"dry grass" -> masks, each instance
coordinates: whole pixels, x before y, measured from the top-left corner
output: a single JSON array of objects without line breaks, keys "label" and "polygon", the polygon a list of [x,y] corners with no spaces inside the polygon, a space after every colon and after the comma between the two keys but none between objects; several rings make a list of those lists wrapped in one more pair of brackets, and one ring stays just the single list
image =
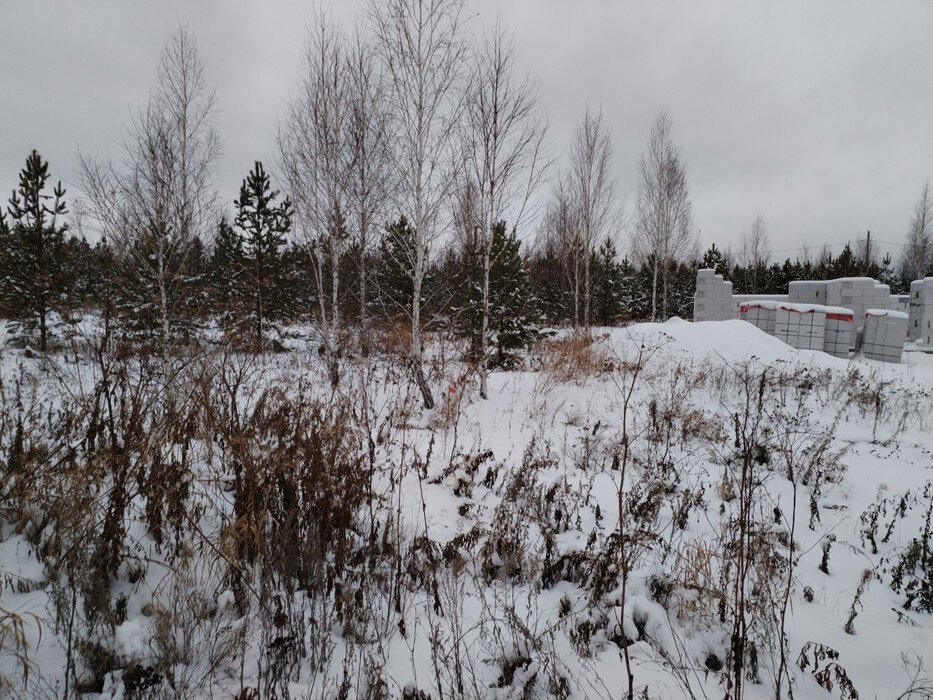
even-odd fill
[{"label": "dry grass", "polygon": [[582,382],[591,377],[615,370],[615,359],[605,341],[609,336],[605,334],[596,336],[581,332],[561,337],[545,339],[539,342],[535,349],[535,363],[555,381],[559,383],[574,381]]},{"label": "dry grass", "polygon": [[408,356],[411,340],[411,323],[409,319],[402,317],[382,321],[376,320],[372,321],[370,331],[372,335],[371,340],[372,349],[378,353],[384,353],[390,356],[404,357]]},{"label": "dry grass", "polygon": [[710,625],[715,621],[717,608],[723,596],[714,583],[717,579],[722,562],[721,554],[702,543],[690,543],[676,553],[673,571],[674,580],[681,593],[679,597],[677,615],[679,619]]}]

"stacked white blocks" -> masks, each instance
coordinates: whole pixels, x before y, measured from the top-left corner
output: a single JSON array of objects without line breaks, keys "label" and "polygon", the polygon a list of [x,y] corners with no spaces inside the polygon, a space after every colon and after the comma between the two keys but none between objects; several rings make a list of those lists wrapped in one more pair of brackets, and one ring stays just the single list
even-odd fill
[{"label": "stacked white blocks", "polygon": [[824,352],[839,358],[848,358],[850,349],[853,344],[854,330],[854,315],[851,310],[840,307],[825,307]]},{"label": "stacked white blocks", "polygon": [[776,312],[779,304],[773,301],[761,300],[763,301],[749,302],[742,303],[739,309],[739,318],[748,322],[770,335],[774,335],[775,331],[775,326]]},{"label": "stacked white blocks", "polygon": [[778,306],[775,313],[775,321],[774,336],[797,349],[824,350],[825,325],[826,315],[825,307],[817,305],[785,303]]},{"label": "stacked white blocks", "polygon": [[844,278],[827,281],[827,304],[841,306],[852,310],[856,318],[863,319],[869,309],[893,310],[893,302],[888,285],[878,283],[871,278],[863,277],[859,278]]},{"label": "stacked white blocks", "polygon": [[722,275],[717,275],[713,269],[700,269],[697,273],[697,284],[694,299],[694,321],[719,321],[734,318],[734,311],[732,299],[732,283],[723,280]]},{"label": "stacked white blocks", "polygon": [[846,278],[822,281],[795,281],[790,283],[787,298],[776,295],[731,295],[732,285],[711,269],[697,271],[697,292],[694,299],[694,319],[698,321],[731,319],[736,315],[796,348],[821,350],[838,357],[847,358],[858,330],[864,321],[861,346],[865,358],[899,363],[908,329],[908,303],[911,339],[919,344],[933,347],[933,277],[913,282],[910,295],[891,296],[889,287],[870,278]]},{"label": "stacked white blocks", "polygon": [[869,309],[866,313],[862,336],[861,348],[864,357],[885,362],[900,363],[908,324],[908,314],[901,312],[884,309]]},{"label": "stacked white blocks", "polygon": [[788,300],[792,303],[817,304],[842,307],[852,310],[856,319],[862,319],[868,309],[892,309],[894,304],[888,285],[878,283],[874,279],[866,277],[854,277],[820,281],[793,281],[788,284]]},{"label": "stacked white blocks", "polygon": [[789,301],[788,295],[756,295],[733,295],[732,299],[733,303],[733,317],[738,317],[741,307],[746,304],[755,304],[763,302],[778,302],[785,303]]},{"label": "stacked white blocks", "polygon": [[891,301],[892,303],[890,308],[893,310],[909,313],[911,297],[910,294],[902,294],[900,295],[891,295]]},{"label": "stacked white blocks", "polygon": [[813,304],[819,304],[823,305],[827,304],[827,282],[825,281],[791,281],[788,286],[788,302],[792,303]]},{"label": "stacked white blocks", "polygon": [[911,282],[910,291],[908,336],[910,341],[924,345],[933,346],[933,277],[929,277]]}]

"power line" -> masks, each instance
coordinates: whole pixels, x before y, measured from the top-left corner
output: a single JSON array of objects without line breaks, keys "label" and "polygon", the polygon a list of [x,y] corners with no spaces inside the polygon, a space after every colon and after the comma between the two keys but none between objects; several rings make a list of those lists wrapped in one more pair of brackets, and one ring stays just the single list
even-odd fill
[{"label": "power line", "polygon": [[[852,241],[850,240],[844,242],[823,244],[793,248],[772,250],[772,254],[792,252],[802,252],[805,250],[809,252],[818,252],[826,248],[828,249],[838,247],[842,247],[846,245],[851,245]],[[905,247],[906,243],[898,243],[873,239],[872,244],[880,244],[899,247]],[[856,239],[860,241],[865,239]]]}]

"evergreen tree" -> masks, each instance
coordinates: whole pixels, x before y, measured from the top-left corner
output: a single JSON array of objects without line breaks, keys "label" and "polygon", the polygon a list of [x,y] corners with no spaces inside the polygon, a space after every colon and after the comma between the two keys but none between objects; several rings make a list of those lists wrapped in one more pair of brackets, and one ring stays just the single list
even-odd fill
[{"label": "evergreen tree", "polygon": [[859,266],[859,262],[853,253],[850,244],[846,243],[843,250],[830,267],[828,279],[858,276],[860,271]]},{"label": "evergreen tree", "polygon": [[416,253],[414,230],[403,215],[398,221],[386,226],[385,233],[381,240],[379,253],[380,261],[376,275],[379,299],[385,315],[391,319],[401,313],[407,314],[411,308],[413,297],[413,272]]},{"label": "evergreen tree", "polygon": [[[537,305],[520,252],[520,243],[514,232],[508,233],[504,222],[499,222],[493,228],[490,250],[489,289],[489,320],[488,347],[493,352],[487,356],[490,367],[510,367],[514,362],[514,351],[530,346],[536,338],[539,320]],[[483,268],[481,242],[466,247],[463,257],[461,282],[464,304],[458,311],[460,333],[471,340],[471,355],[474,360],[482,357],[479,345],[482,341],[482,290]]]},{"label": "evergreen tree", "polygon": [[591,303],[594,319],[598,325],[606,326],[613,325],[615,321],[622,313],[622,289],[624,282],[621,275],[621,269],[616,259],[617,255],[617,250],[610,238],[606,238],[595,254],[592,266],[594,272],[593,299]]},{"label": "evergreen tree", "polygon": [[542,251],[532,256],[528,264],[528,270],[530,282],[534,295],[539,301],[540,308],[546,322],[552,325],[557,325],[573,317],[569,311],[572,307],[570,295],[567,286],[562,261],[555,247],[549,246]]},{"label": "evergreen tree", "polygon": [[236,332],[240,321],[245,314],[243,312],[246,269],[247,265],[242,236],[233,229],[224,217],[220,220],[214,240],[210,263],[209,282],[212,309],[218,316],[222,327],[229,332]]},{"label": "evergreen tree", "polygon": [[[444,279],[452,281],[449,301],[451,310],[455,318],[456,333],[469,340],[468,359],[475,364],[481,362],[483,354],[482,349],[482,325],[483,243],[474,237],[463,248],[459,255],[453,251],[449,251],[442,261],[438,273]],[[490,269],[490,298],[492,295],[492,269]]]},{"label": "evergreen tree", "polygon": [[7,280],[9,274],[12,269],[13,256],[12,252],[14,248],[13,244],[12,235],[8,225],[4,211],[0,208],[0,314],[6,316],[4,299],[6,294]]},{"label": "evergreen tree", "polygon": [[120,279],[114,279],[113,271],[119,269],[117,256],[113,247],[107,239],[103,237],[90,252],[84,274],[89,295],[94,301],[102,313],[103,317],[105,335],[109,335],[113,315],[118,301]]},{"label": "evergreen tree", "polygon": [[674,316],[688,319],[692,318],[693,310],[693,298],[696,286],[696,272],[698,268],[698,263],[695,261],[678,264],[671,274],[671,304],[670,313]]},{"label": "evergreen tree", "polygon": [[49,166],[34,149],[27,158],[25,166],[20,174],[19,187],[12,193],[7,210],[11,223],[2,225],[5,242],[2,275],[0,279],[0,302],[6,315],[20,322],[27,332],[33,332],[38,326],[40,351],[46,351],[51,312],[62,309],[62,298],[66,290],[66,282],[63,272],[64,235],[68,224],[60,224],[57,218],[67,213],[64,197],[65,192],[60,181],[49,195],[45,191],[49,175]]},{"label": "evergreen tree", "polygon": [[530,346],[537,337],[540,318],[525,266],[520,254],[520,243],[514,231],[507,233],[504,222],[499,222],[493,229],[493,237],[491,249],[490,288],[490,313],[491,345],[495,348],[494,366],[509,367],[513,362],[513,352]]},{"label": "evergreen tree", "polygon": [[243,235],[245,260],[249,270],[245,280],[246,300],[250,307],[255,333],[256,348],[262,350],[264,329],[268,320],[280,316],[284,300],[281,289],[284,272],[279,248],[285,244],[285,237],[290,229],[292,212],[291,203],[288,197],[279,203],[274,203],[279,193],[271,189],[269,176],[265,172],[261,163],[256,160],[254,168],[243,182],[239,197],[235,203],[237,211],[235,222]]},{"label": "evergreen tree", "polygon": [[282,272],[279,289],[282,297],[280,310],[283,318],[294,319],[300,317],[310,322],[312,311],[319,303],[316,292],[316,283],[313,271],[307,263],[312,254],[308,249],[308,245],[294,242],[283,250],[281,254]]},{"label": "evergreen tree", "polygon": [[655,266],[652,257],[648,256],[643,262],[632,277],[631,292],[631,300],[629,307],[632,319],[642,321],[652,319],[653,299],[652,288]]},{"label": "evergreen tree", "polygon": [[804,266],[800,263],[799,259],[792,263],[788,257],[782,265],[780,278],[783,283],[782,291],[776,293],[785,293],[787,290],[787,285],[792,281],[802,280],[810,278],[802,276],[808,273],[804,270]]},{"label": "evergreen tree", "polygon": [[909,281],[905,281],[895,268],[891,254],[887,253],[883,259],[879,270],[879,274],[877,278],[880,282],[888,285],[892,294],[904,294],[909,293],[910,289]]},{"label": "evergreen tree", "polygon": [[638,270],[625,256],[620,263],[618,272],[620,281],[619,299],[623,321],[649,319],[651,310],[651,301],[648,284],[650,280],[647,275],[648,269]]},{"label": "evergreen tree", "polygon": [[730,279],[730,272],[728,263],[722,253],[718,248],[714,242],[703,256],[701,267],[705,269],[713,269],[718,274],[723,275],[724,279]]},{"label": "evergreen tree", "polygon": [[205,244],[201,238],[193,238],[188,245],[187,256],[185,261],[183,282],[186,291],[179,301],[179,308],[181,312],[178,325],[188,336],[197,327],[198,323],[203,321],[209,313],[209,297],[208,280],[210,260],[205,250]]},{"label": "evergreen tree", "polygon": [[61,271],[64,291],[60,297],[63,309],[69,310],[96,305],[95,295],[91,283],[94,276],[94,270],[93,249],[83,237],[69,236],[63,242],[61,258]]}]

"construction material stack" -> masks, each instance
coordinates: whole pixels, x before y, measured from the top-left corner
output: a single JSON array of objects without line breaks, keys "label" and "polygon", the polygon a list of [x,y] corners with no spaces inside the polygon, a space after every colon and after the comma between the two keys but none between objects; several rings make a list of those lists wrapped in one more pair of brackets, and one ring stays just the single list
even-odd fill
[{"label": "construction material stack", "polygon": [[827,281],[823,280],[814,281],[808,280],[806,281],[791,281],[788,285],[788,302],[796,304],[827,304]]},{"label": "construction material stack", "polygon": [[861,349],[865,358],[886,362],[895,363],[900,363],[908,325],[908,314],[901,312],[884,309],[869,309],[866,313],[862,334]]},{"label": "construction material stack", "polygon": [[779,305],[775,313],[775,323],[774,336],[796,349],[823,350],[826,314],[825,307],[817,305],[784,303]]},{"label": "construction material stack", "polygon": [[788,301],[792,303],[817,304],[842,307],[853,310],[855,319],[863,319],[867,310],[871,308],[882,309],[892,309],[895,302],[890,295],[890,287],[867,277],[851,277],[820,281],[793,281],[788,284]]},{"label": "construction material stack", "polygon": [[748,302],[742,303],[739,309],[739,318],[748,322],[754,325],[758,328],[771,335],[775,334],[775,321],[777,308],[781,305],[776,302],[764,300],[762,301]]},{"label": "construction material stack", "polygon": [[854,313],[849,309],[838,307],[825,307],[824,352],[839,358],[848,358],[850,350],[853,344],[855,328],[854,319]]},{"label": "construction material stack", "polygon": [[715,321],[728,320],[734,318],[734,311],[732,297],[732,283],[726,281],[712,269],[700,269],[697,273],[697,282],[694,300],[694,321]]},{"label": "construction material stack", "polygon": [[920,345],[933,346],[933,276],[911,282],[910,290],[909,317],[908,336],[909,340]]},{"label": "construction material stack", "polygon": [[827,282],[827,299],[826,304],[844,307],[853,311],[856,319],[863,319],[868,309],[894,310],[889,285],[879,283],[869,277],[853,277],[831,280]]}]

